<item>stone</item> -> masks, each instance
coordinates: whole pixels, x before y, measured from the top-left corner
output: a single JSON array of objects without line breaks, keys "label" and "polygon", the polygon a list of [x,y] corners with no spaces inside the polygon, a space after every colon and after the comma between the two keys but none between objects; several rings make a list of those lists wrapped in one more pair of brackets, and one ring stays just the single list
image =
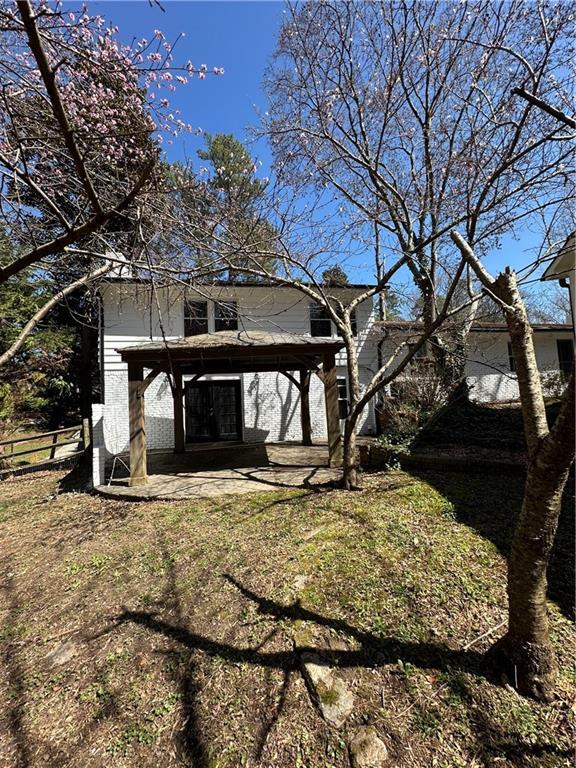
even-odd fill
[{"label": "stone", "polygon": [[319,655],[311,652],[306,652],[301,655],[302,669],[313,698],[326,722],[338,728],[342,726],[347,718],[353,712],[354,702],[354,696],[345,683],[332,668],[323,663]]},{"label": "stone", "polygon": [[298,591],[302,590],[306,585],[309,579],[308,575],[298,575],[294,580],[294,588]]},{"label": "stone", "polygon": [[355,768],[383,768],[387,759],[388,755],[387,749],[383,741],[379,738],[375,729],[371,726],[363,726],[356,730],[351,739],[349,745],[349,749],[352,767]]},{"label": "stone", "polygon": [[58,666],[66,663],[78,654],[79,650],[77,644],[70,640],[68,640],[60,645],[54,650],[46,655],[45,658],[48,664],[52,666]]}]

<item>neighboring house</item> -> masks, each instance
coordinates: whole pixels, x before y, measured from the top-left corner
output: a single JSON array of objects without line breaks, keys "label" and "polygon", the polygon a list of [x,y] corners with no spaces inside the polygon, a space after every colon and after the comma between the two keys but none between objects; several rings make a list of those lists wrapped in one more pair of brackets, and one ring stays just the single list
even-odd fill
[{"label": "neighboring house", "polygon": [[571,233],[568,237],[556,256],[551,262],[543,274],[541,280],[546,281],[559,281],[561,286],[569,290],[572,321],[573,328],[576,327],[576,233]]},{"label": "neighboring house", "polygon": [[[465,374],[470,390],[470,399],[482,402],[511,401],[519,399],[518,385],[508,332],[505,324],[491,323],[473,325],[468,340]],[[545,393],[551,395],[559,394],[572,367],[574,351],[574,338],[572,328],[569,324],[532,324],[536,359],[545,387]],[[386,339],[383,345],[383,354],[390,354],[396,346],[406,340],[407,334],[417,337],[422,328],[420,324],[408,321],[382,321],[374,324],[381,329],[381,335]]]},{"label": "neighboring house", "polygon": [[[190,290],[176,284],[154,288],[149,282],[117,277],[103,284],[100,291],[102,309],[99,347],[102,402],[93,404],[94,485],[104,481],[104,466],[113,456],[127,453],[130,446],[128,369],[121,350],[153,342],[166,342],[225,331],[259,331],[274,334],[339,339],[334,324],[312,300],[296,288],[246,283],[219,283]],[[273,369],[257,372],[196,374],[187,372],[184,365],[181,420],[185,443],[220,441],[269,442],[301,441],[303,432],[297,379]],[[505,326],[489,325],[474,328],[466,371],[474,400],[510,400],[519,397]],[[403,321],[377,322],[374,304],[370,299],[357,307],[355,322],[361,384],[365,385],[377,369],[379,356],[389,354],[407,333],[418,333],[418,324]],[[173,450],[175,443],[175,400],[166,373],[159,373],[145,391],[144,402],[147,449]],[[573,352],[570,326],[538,325],[534,326],[537,360],[542,371],[557,381],[568,367]],[[324,383],[312,374],[309,395],[310,424],[313,441],[328,439]],[[345,418],[348,405],[348,388],[345,353],[341,351],[335,357],[339,417]],[[376,434],[374,403],[368,404],[358,425],[361,435]],[[365,291],[367,286],[349,286],[329,290],[346,303]]]}]

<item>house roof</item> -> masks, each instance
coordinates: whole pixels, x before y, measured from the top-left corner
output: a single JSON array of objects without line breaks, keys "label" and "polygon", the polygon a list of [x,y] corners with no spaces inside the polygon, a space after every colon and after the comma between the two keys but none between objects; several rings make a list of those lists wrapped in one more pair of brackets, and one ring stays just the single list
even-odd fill
[{"label": "house roof", "polygon": [[149,367],[168,369],[173,362],[177,362],[184,372],[213,373],[315,369],[325,354],[335,354],[343,348],[344,342],[339,339],[260,331],[222,331],[158,342],[151,342],[117,349],[123,360]]},{"label": "house roof", "polygon": [[[198,281],[197,285],[202,288],[213,287],[239,287],[262,288],[291,288],[292,286],[283,284],[279,284],[273,281],[244,281],[222,280],[216,280],[202,283]],[[104,283],[127,284],[131,283],[138,284],[143,284],[152,283],[150,278],[141,278],[117,276],[105,276],[102,281]],[[325,289],[340,290],[367,290],[376,286],[373,284],[348,284],[341,286],[330,286],[322,285],[321,287]],[[188,285],[184,286],[182,282],[172,280],[172,284],[194,290],[194,285]],[[314,283],[302,281],[302,285],[313,287]]]},{"label": "house roof", "polygon": [[540,279],[544,281],[551,280],[557,280],[567,276],[576,269],[576,232],[572,232],[568,237],[556,256],[550,263]]},{"label": "house roof", "polygon": [[[375,321],[374,326],[382,329],[395,330],[400,330],[408,332],[422,332],[424,328],[423,322],[412,320],[391,320],[389,321]],[[571,332],[573,327],[569,324],[549,323],[533,323],[531,327],[534,332]],[[477,323],[472,326],[471,332],[486,333],[497,333],[508,332],[508,326],[504,323]]]}]

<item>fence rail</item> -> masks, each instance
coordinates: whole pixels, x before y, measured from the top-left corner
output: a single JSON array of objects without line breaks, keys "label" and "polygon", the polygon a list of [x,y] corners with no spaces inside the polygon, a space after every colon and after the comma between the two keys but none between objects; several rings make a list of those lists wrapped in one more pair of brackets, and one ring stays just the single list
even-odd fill
[{"label": "fence rail", "polygon": [[[69,427],[22,437],[16,437],[0,441],[0,476],[24,470],[30,471],[49,468],[51,464],[57,464],[78,454],[84,450],[82,424]],[[14,459],[25,456],[49,452],[49,456],[35,461],[13,463]],[[79,450],[66,453],[60,456],[56,455],[58,451],[62,447],[76,445]],[[41,443],[30,448],[25,445],[32,442]],[[26,450],[15,450],[15,446],[22,445]],[[77,438],[71,437],[77,432],[81,435]]]}]

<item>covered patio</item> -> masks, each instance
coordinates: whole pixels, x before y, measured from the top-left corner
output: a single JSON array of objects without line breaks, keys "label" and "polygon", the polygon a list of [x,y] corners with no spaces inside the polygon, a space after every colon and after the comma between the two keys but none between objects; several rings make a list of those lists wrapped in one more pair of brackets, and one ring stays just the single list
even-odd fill
[{"label": "covered patio", "polygon": [[304,488],[318,491],[340,479],[340,469],[328,467],[328,448],[326,443],[306,447],[293,442],[282,443],[246,444],[233,443],[188,446],[185,453],[176,455],[172,452],[152,450],[148,452],[148,481],[145,485],[133,486],[129,485],[129,474],[124,465],[119,464],[108,484],[97,487],[100,493],[110,497],[136,500],[145,499],[197,499],[283,489]]},{"label": "covered patio", "polygon": [[[189,377],[194,382],[206,375],[236,374],[264,372],[279,372],[288,378],[299,391],[302,435],[302,446],[312,446],[309,394],[311,374],[315,374],[323,381],[328,439],[326,450],[328,467],[334,468],[342,465],[342,452],[335,357],[345,344],[341,340],[261,331],[225,331],[122,348],[117,350],[128,369],[129,435],[129,486],[145,486],[149,484],[145,407],[145,390],[160,373],[166,374],[169,381],[173,400],[174,438],[174,454],[185,454],[193,460],[186,462],[187,474],[194,471],[194,454],[199,454],[203,446],[195,446],[193,452],[186,451],[183,398],[184,394],[183,377]],[[155,474],[154,484],[161,483]],[[198,460],[198,470],[203,465]]]}]

